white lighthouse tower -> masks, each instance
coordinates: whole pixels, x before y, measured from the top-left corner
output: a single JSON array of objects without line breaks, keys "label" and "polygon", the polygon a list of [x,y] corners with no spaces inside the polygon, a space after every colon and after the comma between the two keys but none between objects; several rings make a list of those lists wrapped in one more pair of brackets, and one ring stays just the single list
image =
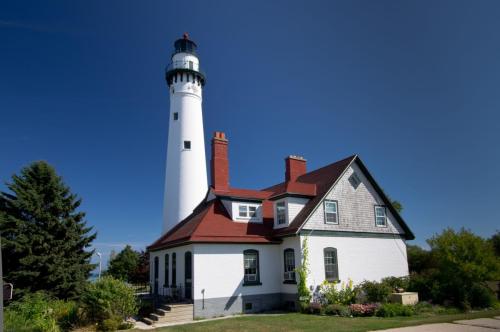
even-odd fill
[{"label": "white lighthouse tower", "polygon": [[165,233],[190,214],[193,210],[204,198],[208,190],[206,166],[202,106],[202,89],[205,83],[205,76],[200,72],[199,60],[196,53],[197,45],[185,35],[174,43],[175,50],[171,58],[172,62],[166,69],[166,80],[169,88],[170,102],[170,112],[165,183],[163,233]]}]

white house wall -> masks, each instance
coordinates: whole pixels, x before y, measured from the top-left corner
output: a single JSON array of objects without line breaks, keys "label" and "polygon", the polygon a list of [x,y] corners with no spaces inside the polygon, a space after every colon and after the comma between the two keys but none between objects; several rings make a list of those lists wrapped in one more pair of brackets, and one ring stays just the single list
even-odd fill
[{"label": "white house wall", "polygon": [[[355,163],[353,163],[346,171],[331,191],[327,194],[326,199],[332,200],[336,200],[338,204],[339,224],[326,224],[324,216],[324,206],[321,202],[309,218],[303,228],[305,230],[311,229],[335,231],[368,232],[373,233],[399,234],[403,234],[404,232],[390,211],[386,208],[387,222],[387,227],[377,227],[375,224],[375,205],[384,205],[384,202]],[[356,190],[352,185],[348,179],[355,170],[361,182]]]},{"label": "white house wall", "polygon": [[[280,263],[283,259],[279,245],[231,244],[194,244],[194,293],[195,317],[209,317],[246,312],[256,312],[276,308],[281,305],[282,277],[282,263]],[[263,285],[243,286],[244,272],[244,265],[243,252],[248,249],[258,250],[259,256],[260,281]],[[245,302],[252,302],[252,310],[244,310]]]},{"label": "white house wall", "polygon": [[[314,232],[308,235],[309,261],[309,266],[310,272],[308,276],[308,285],[314,287],[320,284],[325,280],[324,257],[323,250],[328,247],[332,247],[337,249],[338,266],[339,277],[340,281],[346,281],[350,278],[356,284],[366,280],[374,280],[378,281],[384,277],[393,276],[404,276],[408,275],[408,268],[405,242],[397,235],[373,235],[347,234],[327,235],[323,233],[317,236]],[[302,242],[305,236],[301,236]]]}]

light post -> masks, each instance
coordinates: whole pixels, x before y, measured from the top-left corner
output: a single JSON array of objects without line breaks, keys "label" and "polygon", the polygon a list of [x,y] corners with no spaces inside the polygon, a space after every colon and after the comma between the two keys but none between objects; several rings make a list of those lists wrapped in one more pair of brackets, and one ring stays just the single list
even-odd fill
[{"label": "light post", "polygon": [[99,270],[98,279],[102,278],[101,277],[101,268],[102,254],[100,252],[96,252],[96,253],[99,258]]}]

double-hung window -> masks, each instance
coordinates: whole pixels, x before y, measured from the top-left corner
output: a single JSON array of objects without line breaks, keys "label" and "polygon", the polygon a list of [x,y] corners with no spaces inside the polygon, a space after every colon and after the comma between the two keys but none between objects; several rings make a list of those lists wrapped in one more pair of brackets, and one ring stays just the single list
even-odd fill
[{"label": "double-hung window", "polygon": [[324,203],[325,219],[325,223],[332,224],[337,224],[339,223],[338,218],[338,206],[337,201],[329,200],[325,200]]},{"label": "double-hung window", "polygon": [[325,248],[324,251],[324,258],[325,278],[326,280],[331,282],[332,281],[338,281],[339,279],[338,269],[337,250],[334,248]]},{"label": "double-hung window", "polygon": [[377,227],[385,227],[387,226],[386,207],[384,206],[375,206],[375,222]]},{"label": "double-hung window", "polygon": [[286,222],[286,209],[285,202],[283,201],[281,202],[277,202],[276,205],[276,212],[277,224],[280,225],[285,224]]},{"label": "double-hung window", "polygon": [[165,254],[165,258],[164,275],[164,287],[169,287],[169,254]]},{"label": "double-hung window", "polygon": [[294,250],[290,248],[284,251],[284,281],[287,282],[294,282],[296,281],[295,274],[295,257]]},{"label": "double-hung window", "polygon": [[259,256],[257,250],[244,250],[244,284],[260,284],[259,269]]}]

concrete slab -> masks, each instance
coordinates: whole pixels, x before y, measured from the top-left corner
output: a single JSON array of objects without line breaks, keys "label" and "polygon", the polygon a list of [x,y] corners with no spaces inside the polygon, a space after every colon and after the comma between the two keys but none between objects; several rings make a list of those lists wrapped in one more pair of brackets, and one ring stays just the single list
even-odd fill
[{"label": "concrete slab", "polygon": [[495,331],[490,328],[469,325],[448,323],[440,323],[438,324],[431,324],[416,326],[407,327],[384,330],[386,332],[490,332]]},{"label": "concrete slab", "polygon": [[480,319],[462,320],[456,321],[453,323],[460,324],[474,326],[483,327],[492,329],[496,329],[500,330],[500,320],[496,319],[488,318],[478,318]]}]

